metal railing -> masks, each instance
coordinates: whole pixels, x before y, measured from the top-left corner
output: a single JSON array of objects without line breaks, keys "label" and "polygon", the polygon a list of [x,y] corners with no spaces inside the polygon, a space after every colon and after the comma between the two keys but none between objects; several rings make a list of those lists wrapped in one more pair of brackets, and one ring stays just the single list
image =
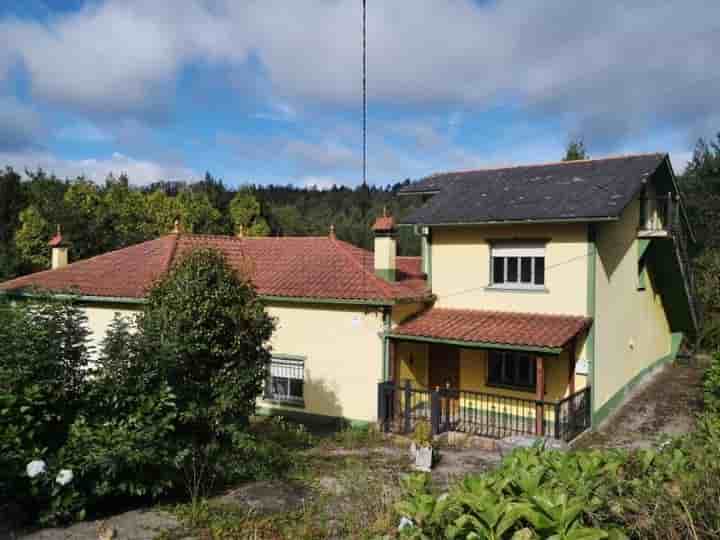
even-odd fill
[{"label": "metal railing", "polygon": [[513,435],[543,436],[570,441],[590,426],[591,403],[590,398],[590,386],[559,401],[546,401],[505,396],[480,392],[447,388],[433,390],[413,388],[409,380],[400,385],[388,380],[378,384],[378,419],[381,429],[387,432],[412,433],[419,422],[428,422],[434,435],[449,431],[455,431],[492,438],[501,438]]}]

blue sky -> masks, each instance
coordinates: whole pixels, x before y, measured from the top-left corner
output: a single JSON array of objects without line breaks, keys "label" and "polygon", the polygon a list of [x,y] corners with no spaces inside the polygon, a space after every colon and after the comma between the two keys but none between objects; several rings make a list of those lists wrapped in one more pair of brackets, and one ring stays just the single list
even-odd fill
[{"label": "blue sky", "polygon": [[[127,172],[132,182],[142,184],[161,179],[196,179],[208,170],[231,185],[249,182],[307,185],[357,184],[361,177],[360,0],[156,0],[67,1],[27,0],[0,2],[0,33],[8,43],[0,48],[0,162],[19,169],[41,167],[63,176],[83,174],[101,182],[108,172]],[[635,2],[608,0],[571,8],[567,2],[547,0],[501,2],[462,0],[368,0],[368,180],[382,185],[439,171],[558,160],[570,137],[583,137],[592,157],[646,151],[670,151],[676,169],[681,171],[698,136],[710,137],[720,129],[720,76],[713,53],[720,44],[720,2],[695,1]]]}]

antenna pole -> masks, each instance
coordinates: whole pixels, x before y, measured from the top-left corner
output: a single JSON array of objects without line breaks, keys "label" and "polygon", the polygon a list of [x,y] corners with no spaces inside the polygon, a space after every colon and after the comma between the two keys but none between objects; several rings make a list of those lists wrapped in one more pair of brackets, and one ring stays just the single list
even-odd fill
[{"label": "antenna pole", "polygon": [[362,64],[362,81],[363,131],[363,185],[366,186],[367,182],[367,89],[366,82],[367,70],[366,47],[366,0],[362,0],[362,51],[363,55]]}]

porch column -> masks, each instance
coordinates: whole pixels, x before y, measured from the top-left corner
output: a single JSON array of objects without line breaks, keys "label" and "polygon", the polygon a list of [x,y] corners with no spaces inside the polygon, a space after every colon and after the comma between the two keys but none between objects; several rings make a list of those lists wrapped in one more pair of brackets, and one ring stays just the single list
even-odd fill
[{"label": "porch column", "polygon": [[575,394],[575,379],[576,357],[577,352],[576,347],[576,339],[573,339],[570,344],[568,353],[569,355],[569,376],[568,383],[569,395]]},{"label": "porch column", "polygon": [[[536,402],[544,401],[545,389],[543,356],[536,356]],[[540,436],[544,435],[544,406],[540,403],[536,403],[536,434]]]},{"label": "porch column", "polygon": [[388,376],[388,380],[392,380],[395,381],[398,371],[398,366],[396,365],[397,353],[397,341],[388,337],[389,341],[389,348],[388,369],[389,371]]}]

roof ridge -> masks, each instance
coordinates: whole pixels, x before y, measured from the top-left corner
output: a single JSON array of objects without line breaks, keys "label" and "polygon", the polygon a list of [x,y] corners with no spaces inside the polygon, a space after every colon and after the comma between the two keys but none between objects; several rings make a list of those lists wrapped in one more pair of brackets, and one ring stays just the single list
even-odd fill
[{"label": "roof ridge", "polygon": [[307,236],[296,235],[282,236],[247,236],[239,237],[235,235],[208,234],[200,233],[181,233],[177,235],[179,236],[199,238],[213,238],[227,240],[231,240],[240,243],[247,240],[269,240],[278,241],[288,239],[315,239],[319,240],[328,238],[328,236],[315,235]]},{"label": "roof ridge", "polygon": [[585,315],[552,313],[532,311],[518,311],[496,310],[464,308],[439,307],[432,307],[431,309],[443,311],[458,312],[481,313],[520,316],[537,316],[561,318],[593,319]]},{"label": "roof ridge", "polygon": [[[454,174],[466,174],[476,172],[492,171],[513,169],[535,167],[541,167],[559,165],[567,165],[597,162],[639,157],[654,156],[667,156],[668,152],[648,152],[644,153],[621,154],[605,156],[605,157],[566,161],[562,160],[549,162],[541,162],[513,165],[506,165],[500,166],[453,170],[433,173],[418,180],[418,182],[427,179]],[[411,183],[408,187],[412,187]]]}]

